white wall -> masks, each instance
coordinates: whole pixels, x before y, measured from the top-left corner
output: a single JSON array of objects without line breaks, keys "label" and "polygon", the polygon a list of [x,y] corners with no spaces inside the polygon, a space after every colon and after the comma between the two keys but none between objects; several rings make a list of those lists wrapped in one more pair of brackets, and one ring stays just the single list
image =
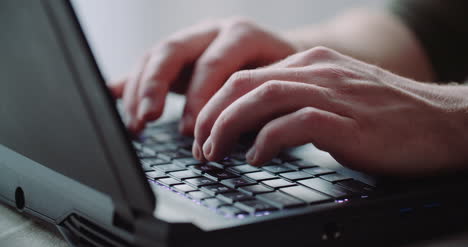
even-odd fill
[{"label": "white wall", "polygon": [[247,16],[275,30],[282,30],[320,21],[330,17],[347,8],[355,6],[382,5],[384,0],[255,0],[139,0],[72,0],[90,42],[99,65],[105,77],[109,79],[118,77],[126,73],[141,54],[155,42],[167,35],[179,29],[197,22],[206,18],[225,17],[236,15]]}]

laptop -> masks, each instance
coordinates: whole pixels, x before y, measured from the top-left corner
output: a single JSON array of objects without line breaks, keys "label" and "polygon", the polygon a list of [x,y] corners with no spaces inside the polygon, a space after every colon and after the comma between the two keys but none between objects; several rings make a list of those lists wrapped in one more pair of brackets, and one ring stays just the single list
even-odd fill
[{"label": "laptop", "polygon": [[[336,246],[353,243],[384,246],[416,239],[424,239],[463,228],[468,217],[466,191],[468,180],[463,172],[421,179],[378,178],[344,168],[327,154],[309,145],[286,151],[262,167],[253,167],[246,163],[244,155],[249,145],[240,142],[229,156],[218,162],[203,163],[193,158],[190,151],[193,139],[177,134],[176,119],[169,119],[150,124],[139,138],[132,138],[127,132],[119,114],[118,103],[110,95],[69,1],[52,1],[2,0],[0,4],[0,176],[0,201],[23,213],[54,224],[71,246],[309,246],[317,245]],[[169,103],[166,112],[174,113],[178,102]]]}]

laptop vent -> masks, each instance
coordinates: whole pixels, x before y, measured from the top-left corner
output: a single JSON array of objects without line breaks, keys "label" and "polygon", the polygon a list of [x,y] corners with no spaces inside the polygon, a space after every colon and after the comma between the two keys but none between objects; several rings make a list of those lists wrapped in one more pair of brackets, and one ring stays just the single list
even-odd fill
[{"label": "laptop vent", "polygon": [[82,217],[75,215],[71,215],[64,221],[62,225],[69,230],[73,237],[78,243],[74,243],[78,246],[106,247],[125,247],[130,246],[127,242],[111,234],[107,231],[93,223],[87,220]]}]

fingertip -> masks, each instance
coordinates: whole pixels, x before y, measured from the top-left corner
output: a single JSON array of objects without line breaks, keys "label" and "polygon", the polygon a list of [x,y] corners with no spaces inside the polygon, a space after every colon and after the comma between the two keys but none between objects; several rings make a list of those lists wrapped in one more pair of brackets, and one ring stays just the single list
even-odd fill
[{"label": "fingertip", "polygon": [[112,82],[108,84],[107,85],[110,91],[113,96],[113,97],[118,98],[122,98],[125,87],[126,81],[124,80],[119,80],[121,81]]}]

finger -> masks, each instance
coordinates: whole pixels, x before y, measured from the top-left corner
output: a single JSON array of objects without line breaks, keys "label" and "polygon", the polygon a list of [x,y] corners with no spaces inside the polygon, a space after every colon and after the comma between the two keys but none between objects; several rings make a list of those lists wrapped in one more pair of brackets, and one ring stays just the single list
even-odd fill
[{"label": "finger", "polygon": [[146,54],[137,64],[129,75],[124,89],[122,97],[124,109],[125,117],[125,123],[128,129],[133,132],[137,129],[136,122],[134,121],[136,112],[136,107],[137,105],[134,99],[137,93],[138,85],[139,80],[144,70],[145,65],[149,59],[149,54]]},{"label": "finger", "polygon": [[120,98],[124,95],[123,94],[127,80],[127,78],[126,77],[117,81],[109,83],[108,86],[108,88],[110,89],[112,96],[116,98]]},{"label": "finger", "polygon": [[320,66],[305,68],[265,68],[238,72],[231,76],[228,81],[208,102],[201,111],[197,119],[195,130],[195,140],[197,145],[202,146],[210,134],[213,125],[221,113],[225,109],[235,101],[244,95],[266,82],[271,80],[290,81],[298,81],[306,83],[310,83],[327,88],[331,84],[330,80],[339,80],[336,76],[328,75],[335,72],[328,73],[324,73],[324,69]]},{"label": "finger", "polygon": [[137,105],[135,115],[133,126],[138,126],[139,129],[143,128],[146,122],[157,119],[162,113],[164,107],[165,99],[171,85],[177,78],[186,65],[191,63],[198,58],[217,35],[217,29],[215,24],[201,24],[183,32],[178,33],[162,44],[152,52],[152,56],[147,63],[140,79],[139,78],[137,93],[132,100],[132,104]]},{"label": "finger", "polygon": [[192,79],[186,94],[186,103],[180,129],[183,134],[192,134],[194,127],[196,118],[198,114],[203,107],[213,95],[225,82],[233,72],[237,71],[256,57],[254,46],[246,46],[241,42],[239,37],[236,37],[237,34],[230,31],[224,31],[218,36],[199,59],[196,63]]},{"label": "finger", "polygon": [[284,115],[304,107],[311,106],[329,111],[344,113],[347,109],[346,105],[335,99],[328,89],[312,85],[292,82],[270,81],[241,97],[222,112],[214,124],[210,136],[203,147],[203,156],[209,160],[217,160],[225,156],[241,134],[257,129],[278,116]]},{"label": "finger", "polygon": [[330,112],[311,107],[306,107],[297,111],[273,120],[263,127],[257,136],[254,144],[247,153],[246,157],[249,164],[256,165],[261,165],[272,159],[282,150],[287,148],[294,147],[308,143],[312,143],[321,149],[332,153],[339,152],[346,152],[341,148],[346,148],[348,144],[354,141],[354,137],[357,132],[355,129],[356,124],[353,119]]}]

